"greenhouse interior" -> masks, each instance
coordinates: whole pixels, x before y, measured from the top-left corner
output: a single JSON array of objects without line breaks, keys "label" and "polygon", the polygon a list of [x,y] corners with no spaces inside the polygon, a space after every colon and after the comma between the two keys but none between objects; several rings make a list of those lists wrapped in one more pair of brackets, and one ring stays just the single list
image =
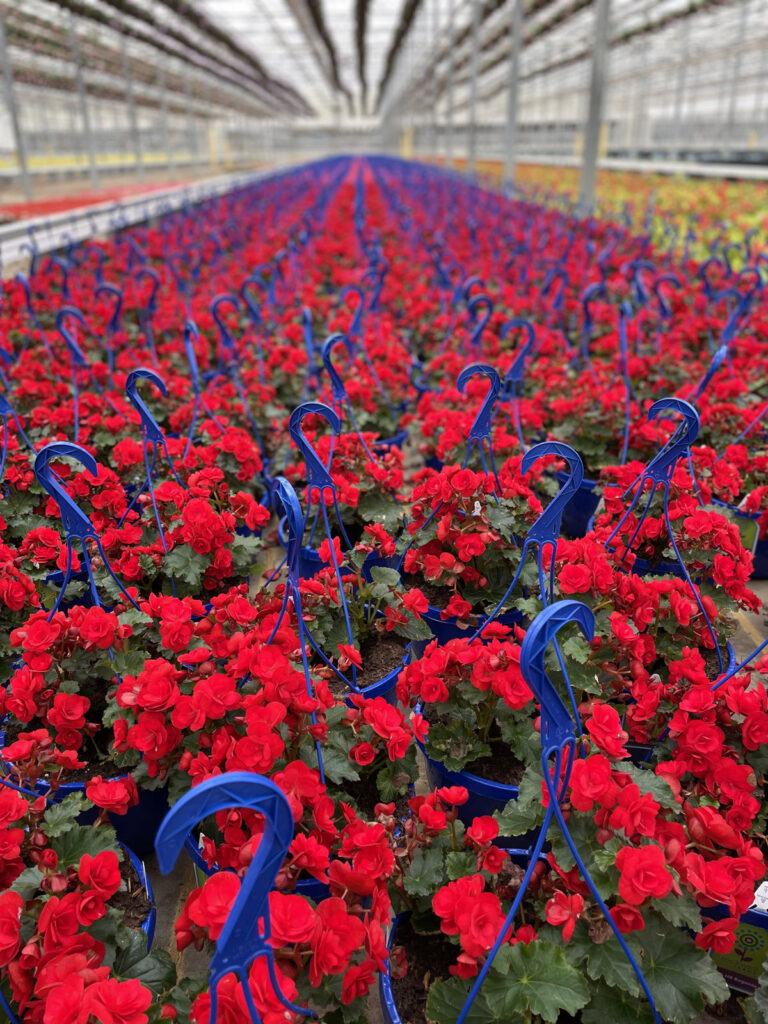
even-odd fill
[{"label": "greenhouse interior", "polygon": [[768,1024],[768,0],[0,0],[0,1024]]}]

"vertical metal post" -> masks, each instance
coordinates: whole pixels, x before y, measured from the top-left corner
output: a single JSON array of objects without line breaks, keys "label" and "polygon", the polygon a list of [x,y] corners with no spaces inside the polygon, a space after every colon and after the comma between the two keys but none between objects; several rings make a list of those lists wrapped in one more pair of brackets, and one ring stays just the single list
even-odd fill
[{"label": "vertical metal post", "polygon": [[198,156],[198,151],[197,128],[193,114],[191,102],[190,85],[190,70],[188,65],[185,65],[183,81],[184,83],[184,93],[186,108],[186,123],[187,145],[188,150],[194,159]]},{"label": "vertical metal post", "polygon": [[120,48],[123,74],[126,85],[126,94],[128,101],[128,107],[131,137],[134,150],[134,159],[139,180],[143,180],[143,161],[140,134],[138,124],[133,80],[127,52],[127,43],[125,34],[121,27],[120,32]]},{"label": "vertical metal post", "polygon": [[579,201],[583,209],[591,209],[595,202],[598,150],[599,150],[609,38],[610,10],[610,0],[594,0],[595,20],[587,120],[585,130]]},{"label": "vertical metal post", "polygon": [[678,71],[676,83],[672,121],[674,128],[674,139],[671,149],[671,155],[681,159],[685,148],[682,137],[683,133],[683,108],[689,59],[689,47],[690,19],[686,16],[681,23],[681,33]]},{"label": "vertical metal post", "polygon": [[438,123],[437,114],[438,100],[437,77],[437,53],[439,42],[439,8],[440,0],[432,0],[432,22],[431,45],[429,49],[429,61],[432,65],[433,69],[431,85],[432,90],[431,119],[430,131],[431,143],[431,161],[436,164],[438,160]]},{"label": "vertical metal post", "polygon": [[756,145],[760,145],[760,134],[763,127],[761,123],[760,115],[763,103],[764,94],[766,90],[764,86],[768,86],[768,43],[763,42],[761,53],[758,75],[758,79],[755,88],[755,93],[753,115],[753,119],[755,123]]},{"label": "vertical metal post", "polygon": [[31,184],[28,168],[25,140],[22,132],[15,94],[12,74],[2,13],[0,11],[0,61],[3,67],[6,100],[11,119],[24,194],[26,199],[30,199],[32,195]]},{"label": "vertical metal post", "polygon": [[176,165],[171,136],[168,103],[167,83],[165,73],[160,60],[157,68],[160,96],[163,130],[165,138],[166,156],[166,164],[169,171],[173,171]]},{"label": "vertical metal post", "polygon": [[511,0],[510,43],[510,57],[507,102],[507,115],[505,149],[504,184],[513,185],[515,174],[520,61],[523,26],[523,0]]},{"label": "vertical metal post", "polygon": [[477,152],[477,85],[479,62],[480,1],[481,0],[472,0],[471,78],[470,85],[469,112],[468,165],[467,169],[470,175],[476,174]]},{"label": "vertical metal post", "polygon": [[448,53],[447,86],[446,135],[446,161],[449,169],[453,167],[453,127],[454,105],[454,53],[453,42],[454,20],[454,8],[455,0],[448,0]]},{"label": "vertical metal post", "polygon": [[736,115],[737,97],[742,85],[741,78],[742,57],[746,38],[746,33],[749,8],[747,0],[740,0],[740,16],[737,40],[733,56],[733,66],[731,74],[727,120],[728,132],[728,142],[733,148],[733,132]]},{"label": "vertical metal post", "polygon": [[96,188],[98,184],[98,176],[94,143],[88,107],[79,43],[75,26],[75,13],[70,9],[68,22],[70,47],[75,68],[76,82],[79,100],[80,112],[89,164],[89,175],[91,187]]}]

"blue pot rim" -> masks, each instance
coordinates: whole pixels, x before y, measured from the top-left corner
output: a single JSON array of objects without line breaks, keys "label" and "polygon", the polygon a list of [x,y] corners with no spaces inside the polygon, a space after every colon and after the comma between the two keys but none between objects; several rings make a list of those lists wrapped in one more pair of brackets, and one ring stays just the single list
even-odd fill
[{"label": "blue pot rim", "polygon": [[[600,485],[600,481],[585,477],[584,476],[578,489],[592,492]],[[570,473],[560,470],[552,473],[560,483],[564,482],[570,477]]]},{"label": "blue pot rim", "polygon": [[[66,795],[78,792],[85,792],[86,782],[70,782],[59,785],[57,792]],[[46,784],[44,780],[40,779],[34,784],[35,791],[39,794],[44,796],[48,794],[50,787]],[[0,722],[0,751],[5,745],[5,726],[8,720],[8,714]],[[105,780],[109,782],[122,780],[130,776],[131,772],[125,772],[117,776],[112,776]],[[2,761],[1,763],[5,771],[6,776],[12,774],[11,767],[9,762]]]},{"label": "blue pot rim", "polygon": [[[387,958],[386,969],[380,972],[379,979],[379,994],[383,1012],[385,1024],[403,1024],[396,1007],[389,966],[389,958]],[[387,953],[391,951],[398,927],[410,917],[410,911],[398,913],[391,921],[387,936],[386,943]],[[505,848],[510,855],[526,861],[530,858],[531,849]],[[539,860],[546,861],[545,855],[541,854]],[[457,955],[459,951],[457,946]]]},{"label": "blue pot rim", "polygon": [[153,943],[156,925],[157,911],[153,890],[144,862],[127,846],[120,844],[138,876],[145,890],[151,905],[151,909],[140,929],[147,935],[147,950],[151,949]]},{"label": "blue pot rim", "polygon": [[371,446],[375,449],[381,447],[401,447],[403,443],[407,440],[408,434],[407,428],[397,432],[396,434],[389,438],[374,439]]},{"label": "blue pot rim", "polygon": [[758,512],[754,513],[743,510],[738,507],[722,501],[716,498],[712,498],[713,504],[717,505],[727,510],[740,518],[748,519],[755,522],[761,518],[762,513]]},{"label": "blue pot rim", "polygon": [[[429,603],[428,609],[426,614],[421,617],[425,620],[434,620],[442,625],[452,625],[459,629],[458,625],[459,619],[455,616],[451,616],[445,619],[441,617],[442,610],[437,608]],[[499,622],[503,625],[516,624],[521,624],[525,618],[523,614],[515,609],[511,609],[494,617],[493,621]],[[485,625],[489,620],[488,616],[477,616],[478,622],[474,627],[470,626],[466,626],[466,631],[469,635],[480,628],[480,619],[484,618],[483,625]]]},{"label": "blue pot rim", "polygon": [[[506,801],[514,799],[519,792],[519,786],[495,782],[483,778],[465,770],[458,772],[448,770],[442,762],[436,761],[428,755],[424,744],[417,737],[416,741],[422,754],[427,762],[435,767],[447,780],[447,785],[455,785],[462,786],[474,794],[494,799],[506,798]],[[422,705],[419,701],[414,708],[415,715],[421,713]]]}]

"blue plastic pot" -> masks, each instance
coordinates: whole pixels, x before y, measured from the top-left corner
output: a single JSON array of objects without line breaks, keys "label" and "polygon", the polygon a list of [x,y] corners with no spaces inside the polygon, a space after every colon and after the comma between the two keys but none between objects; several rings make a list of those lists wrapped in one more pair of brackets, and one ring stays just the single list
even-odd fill
[{"label": "blue plastic pot", "polygon": [[[329,886],[313,878],[298,879],[295,892],[311,899],[317,903],[331,896]],[[210,869],[201,854],[200,849],[193,834],[189,833],[186,837],[184,843],[184,848],[192,861],[195,869],[201,871],[208,878],[220,870],[216,864]]]},{"label": "blue plastic pot", "polygon": [[[364,688],[362,692],[366,699],[372,699],[378,697],[382,697],[393,706],[397,706],[396,686],[398,678],[404,666],[410,662],[412,657],[412,646],[410,642],[406,648],[406,652],[400,665],[395,668],[378,682]],[[349,698],[346,702],[351,705]]]},{"label": "blue plastic pot", "polygon": [[[425,760],[427,780],[433,790],[442,787],[461,786],[467,789],[469,796],[468,802],[458,808],[458,817],[467,826],[471,825],[473,819],[478,816],[492,815],[496,811],[501,811],[510,800],[517,800],[519,793],[518,787],[488,780],[464,770],[457,772],[448,770],[443,763],[432,759],[427,753],[424,745],[417,739],[418,747]],[[422,705],[418,702],[414,709],[415,714],[421,713]],[[524,840],[519,836],[516,840],[509,839],[507,845]]]},{"label": "blue plastic pot", "polygon": [[[385,1024],[403,1024],[396,1005],[389,969],[389,962],[385,970],[381,972],[379,978],[379,988],[380,1006]],[[398,927],[410,918],[410,913],[406,912],[395,916],[392,921],[387,939],[387,951],[391,950],[394,943]],[[514,863],[524,867],[529,863],[530,851],[516,847],[507,849]],[[541,855],[540,860],[545,861],[545,857]],[[459,951],[457,946],[457,956]]]},{"label": "blue plastic pot", "polygon": [[[562,517],[562,531],[574,538],[583,537],[588,531],[590,520],[594,514],[601,497],[599,482],[585,477],[577,491],[565,507]],[[569,477],[569,473],[558,471],[554,475],[562,487]]]},{"label": "blue plastic pot", "polygon": [[[428,625],[434,638],[442,645],[451,640],[471,637],[478,629],[480,622],[473,626],[460,627],[458,618],[452,616],[446,619],[442,619],[440,610],[429,604],[427,613],[421,617]],[[522,625],[525,621],[525,616],[520,612],[514,609],[496,616],[495,621],[506,626]],[[429,641],[416,641],[412,643],[413,657],[421,657]],[[483,622],[488,620],[484,617]]]},{"label": "blue plastic pot", "polygon": [[450,771],[440,762],[434,760],[428,756],[423,745],[419,742],[419,747],[426,761],[426,773],[429,784],[433,790],[441,787],[462,786],[469,792],[469,800],[458,808],[458,817],[468,827],[475,817],[492,815],[496,811],[501,811],[510,800],[517,800],[519,792],[518,787],[490,781],[464,770],[457,772]]},{"label": "blue plastic pot", "polygon": [[147,951],[151,949],[153,943],[156,925],[157,912],[152,887],[144,864],[130,847],[122,843],[124,851],[142,883],[151,904],[151,909],[147,917],[141,926],[141,930],[147,935]]},{"label": "blue plastic pot", "polygon": [[[118,842],[140,856],[148,856],[154,852],[154,840],[161,823],[169,809],[167,787],[152,790],[138,789],[139,802],[135,807],[131,807],[124,815],[109,814],[110,824],[114,827]],[[49,794],[49,786],[45,780],[39,780],[33,787],[36,792],[49,798],[49,802],[58,803],[72,793],[85,793],[86,782],[75,782],[62,784],[54,793]],[[78,824],[85,825],[93,823],[98,815],[98,809],[94,807],[79,815]],[[0,749],[5,745],[5,730],[4,725],[0,729]],[[10,774],[11,769],[9,763],[4,763],[5,775]],[[108,782],[127,777],[127,774],[111,778]]]},{"label": "blue plastic pot", "polygon": [[372,447],[374,454],[384,454],[393,449],[401,449],[407,440],[408,434],[408,430],[401,430],[390,438],[380,439],[373,442]]},{"label": "blue plastic pot", "polygon": [[[304,544],[301,549],[299,557],[299,570],[301,579],[311,579],[324,568],[328,567],[332,563],[325,562],[319,557],[318,549]],[[371,553],[364,562],[361,570],[364,579],[370,581],[370,569],[374,566],[397,568],[399,564],[399,559],[396,555],[389,558],[383,558]],[[282,517],[278,524],[278,541],[285,550],[288,542],[286,517]],[[341,568],[342,575],[350,575],[352,571],[348,568]]]}]

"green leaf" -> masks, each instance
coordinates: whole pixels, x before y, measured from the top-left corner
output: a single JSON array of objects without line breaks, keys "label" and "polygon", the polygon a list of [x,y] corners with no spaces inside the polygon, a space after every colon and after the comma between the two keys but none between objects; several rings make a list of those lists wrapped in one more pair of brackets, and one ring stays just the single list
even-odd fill
[{"label": "green leaf", "polygon": [[146,652],[135,650],[119,650],[114,652],[114,664],[113,673],[116,672],[123,676],[127,675],[136,676],[140,674],[144,667],[147,657]]},{"label": "green leaf", "polygon": [[373,566],[370,573],[373,584],[383,584],[388,588],[400,588],[400,573],[396,569],[379,566]]},{"label": "green leaf", "polygon": [[615,769],[628,773],[640,790],[641,794],[649,793],[660,806],[675,811],[678,807],[673,790],[668,783],[651,769],[640,768],[629,761],[614,764]]},{"label": "green leaf", "polygon": [[75,826],[64,834],[56,838],[50,845],[57,854],[60,868],[79,865],[82,856],[87,853],[95,857],[98,853],[108,850],[118,851],[115,832],[111,826],[101,824],[97,827],[91,826]]},{"label": "green leaf", "polygon": [[458,714],[449,727],[438,722],[431,726],[427,737],[427,753],[433,759],[443,763],[449,771],[462,771],[469,762],[479,757],[491,755],[490,745],[480,742],[476,734],[477,724],[473,728],[465,723]]},{"label": "green leaf", "polygon": [[515,1019],[514,1014],[532,1013],[553,1024],[562,1012],[573,1015],[589,1002],[589,991],[586,981],[575,967],[567,961],[563,948],[539,941],[520,943],[514,946],[503,946],[499,951],[483,987],[483,992],[497,1019]]},{"label": "green leaf", "polygon": [[[590,936],[587,925],[583,922],[579,922],[566,948],[568,959],[574,964],[585,970],[588,977],[596,981],[602,980],[613,990],[617,989],[635,997],[641,997],[642,991],[632,968],[615,936],[602,943],[594,942]],[[624,937],[634,956],[640,961],[640,949],[635,933]]]},{"label": "green leaf", "polygon": [[15,880],[9,889],[21,895],[25,902],[29,901],[35,898],[39,893],[42,876],[37,867],[29,867],[24,870]]},{"label": "green leaf", "polygon": [[543,820],[544,812],[541,801],[541,787],[542,777],[535,769],[528,767],[520,783],[518,799],[509,801],[501,812],[495,812],[493,816],[499,825],[501,836],[516,836],[523,835],[531,830]]},{"label": "green leaf", "polygon": [[444,878],[442,850],[438,847],[420,848],[416,850],[408,873],[405,878],[404,883],[405,890],[412,896],[426,896],[430,895],[443,884]]},{"label": "green leaf", "polygon": [[575,635],[568,638],[559,644],[563,657],[576,662],[584,666],[590,656],[591,650],[589,643],[580,635]]},{"label": "green leaf", "polygon": [[338,784],[344,781],[359,781],[360,777],[354,763],[349,758],[346,752],[334,746],[325,746],[323,750],[323,766],[326,777],[332,782]]},{"label": "green leaf", "polygon": [[649,1024],[653,1024],[653,1014],[647,1001],[634,998],[624,991],[600,984],[592,994],[588,1007],[581,1011],[581,1024]]},{"label": "green leaf", "polygon": [[200,586],[203,575],[208,565],[208,561],[205,556],[194,551],[186,545],[179,545],[163,557],[163,570],[177,579],[194,587]]},{"label": "green leaf", "polygon": [[396,628],[395,632],[409,640],[416,641],[432,639],[432,631],[424,619],[418,619],[414,616],[410,616],[407,624]]},{"label": "green leaf", "polygon": [[79,815],[91,808],[91,804],[82,792],[76,792],[68,795],[59,803],[51,804],[46,811],[43,818],[45,834],[52,840],[66,833],[74,826]]},{"label": "green leaf", "polygon": [[646,927],[640,935],[642,946],[642,969],[662,1017],[677,1024],[685,1024],[708,1005],[716,1005],[730,998],[728,986],[709,955],[695,946],[689,935],[681,930],[671,928],[655,914],[645,913]]},{"label": "green leaf", "polygon": [[687,891],[683,890],[677,897],[668,897],[664,899],[651,899],[651,906],[667,921],[676,927],[686,927],[695,933],[701,932],[703,925],[701,911],[694,899]]},{"label": "green leaf", "polygon": [[[428,997],[426,1011],[427,1019],[431,1021],[448,1022],[456,1021],[465,1003],[470,990],[469,984],[458,977],[445,980],[437,980],[431,985]],[[468,1024],[488,1024],[499,1019],[489,1005],[483,987],[471,1007],[465,1019]]]},{"label": "green leaf", "polygon": [[142,931],[123,929],[127,933],[125,945],[117,952],[113,967],[114,974],[121,980],[136,979],[158,996],[171,989],[177,981],[176,969],[166,950],[155,950],[151,953],[147,953],[147,935]]},{"label": "green leaf", "polygon": [[447,876],[452,881],[462,877],[474,874],[476,870],[476,865],[477,859],[476,854],[470,851],[450,851],[446,857]]}]

